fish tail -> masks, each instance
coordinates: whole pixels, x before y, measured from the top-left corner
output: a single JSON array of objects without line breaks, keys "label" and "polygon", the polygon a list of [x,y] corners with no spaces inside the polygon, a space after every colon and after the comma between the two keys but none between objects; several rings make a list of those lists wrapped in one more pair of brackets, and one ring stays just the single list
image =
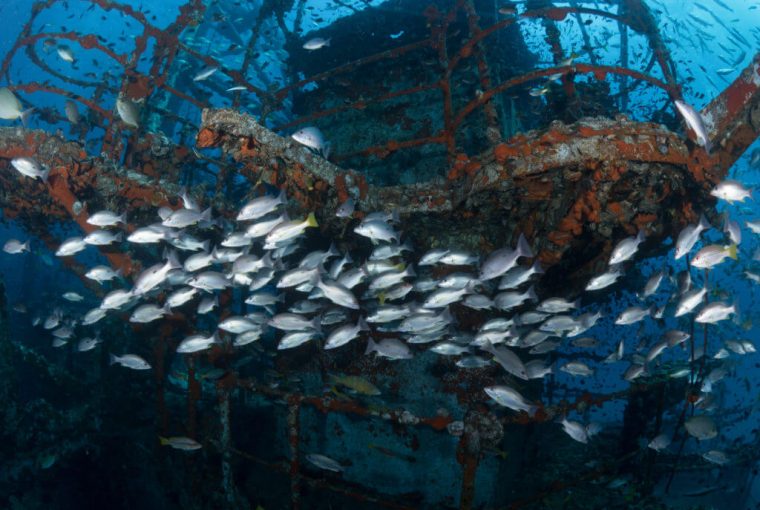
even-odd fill
[{"label": "fish tail", "polygon": [[536,260],[533,265],[533,272],[536,274],[543,274],[544,272],[543,268],[541,266],[540,262],[537,260]]},{"label": "fish tail", "polygon": [[122,242],[123,238],[123,232],[118,232],[114,237],[115,241],[118,242]]},{"label": "fish tail", "polygon": [[700,214],[699,224],[698,225],[701,230],[707,230],[711,227],[708,221],[704,215],[705,214]]},{"label": "fish tail", "polygon": [[307,217],[306,222],[307,226],[312,227],[318,227],[318,224],[315,216],[313,212],[311,212]]},{"label": "fish tail", "polygon": [[529,257],[533,257],[532,251],[524,235],[520,233],[520,236],[518,240],[517,249],[519,256]]},{"label": "fish tail", "polygon": [[158,436],[160,444],[160,445],[165,446],[169,445],[170,443],[170,441],[168,439],[168,438],[162,436]]},{"label": "fish tail", "polygon": [[41,173],[41,178],[43,182],[48,182],[49,175],[51,171],[51,169],[49,168],[45,168]]},{"label": "fish tail", "polygon": [[110,362],[109,365],[112,365],[118,363],[118,357],[112,353],[109,353],[109,358]]},{"label": "fish tail", "polygon": [[535,291],[535,290],[534,286],[531,286],[527,292],[527,298],[535,302],[538,301],[538,297]]},{"label": "fish tail", "polygon": [[727,252],[729,257],[735,260],[738,258],[737,251],[737,246],[736,244],[732,244],[727,248]]},{"label": "fish tail", "polygon": [[202,212],[201,217],[200,216],[201,221],[211,221],[212,215],[211,217],[212,212],[212,208],[208,207],[207,209]]},{"label": "fish tail", "polygon": [[365,355],[371,354],[373,352],[377,350],[377,345],[372,338],[369,338],[368,341],[367,346],[365,350]]},{"label": "fish tail", "polygon": [[28,127],[29,120],[35,108],[34,109],[33,107],[28,109],[21,112],[20,117],[22,124],[24,128]]}]

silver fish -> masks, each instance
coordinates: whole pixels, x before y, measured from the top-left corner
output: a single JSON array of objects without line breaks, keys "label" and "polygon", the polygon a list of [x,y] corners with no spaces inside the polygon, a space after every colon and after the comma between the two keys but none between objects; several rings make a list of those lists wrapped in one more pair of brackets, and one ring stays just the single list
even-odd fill
[{"label": "silver fish", "polygon": [[5,243],[3,247],[3,251],[9,254],[18,254],[29,251],[29,247],[30,245],[28,240],[23,243],[15,239],[10,239]]},{"label": "silver fish", "polygon": [[337,282],[331,281],[324,281],[320,279],[316,281],[316,286],[323,292],[325,297],[335,304],[341,306],[352,309],[360,309],[359,304],[357,299],[349,289]]},{"label": "silver fish", "polygon": [[26,126],[29,118],[34,108],[24,110],[22,104],[14,94],[6,87],[2,87],[0,90],[0,118],[8,120],[12,120],[21,119],[24,126]]},{"label": "silver fish", "polygon": [[106,246],[114,243],[118,243],[122,241],[123,234],[120,232],[115,233],[105,230],[95,230],[84,237],[84,242],[89,245],[100,246]]},{"label": "silver fish", "polygon": [[678,302],[674,316],[677,317],[687,314],[694,310],[703,300],[707,292],[703,287],[699,289],[691,289],[684,294]]},{"label": "silver fish", "polygon": [[717,436],[717,427],[714,421],[711,417],[704,415],[695,415],[697,416],[692,416],[685,421],[684,425],[688,433],[701,441],[711,439]]},{"label": "silver fish", "polygon": [[482,264],[479,277],[480,281],[486,281],[501,276],[514,267],[520,257],[532,257],[533,253],[524,236],[521,234],[518,240],[517,246],[514,250],[507,248],[502,249],[492,252]]},{"label": "silver fish", "polygon": [[199,352],[210,348],[212,345],[220,342],[217,332],[207,337],[198,334],[189,336],[182,340],[178,346],[176,352],[181,353],[190,353]]},{"label": "silver fish", "polygon": [[282,222],[272,229],[266,236],[264,249],[272,249],[276,247],[278,243],[283,243],[301,235],[307,227],[318,227],[317,221],[313,212],[301,221],[298,220]]},{"label": "silver fish", "polygon": [[746,188],[738,181],[726,179],[718,184],[710,193],[713,196],[726,201],[731,204],[735,202],[742,202],[747,198],[752,199],[752,191]]},{"label": "silver fish", "polygon": [[55,255],[59,257],[70,256],[80,252],[84,250],[87,246],[84,241],[81,237],[73,237],[67,239],[63,242],[55,253]]},{"label": "silver fish", "polygon": [[389,225],[382,221],[375,220],[367,222],[365,221],[354,227],[353,231],[358,234],[368,238],[374,241],[398,242],[399,236],[397,232]]},{"label": "silver fish", "polygon": [[361,331],[368,331],[369,328],[363,318],[359,318],[358,322],[354,325],[349,324],[339,327],[330,333],[324,346],[325,349],[333,349],[345,345],[357,337]]},{"label": "silver fish", "polygon": [[531,417],[535,415],[538,407],[527,402],[527,400],[517,391],[507,386],[489,386],[484,388],[484,390],[489,397],[499,404],[516,411],[526,411]]},{"label": "silver fish", "polygon": [[110,365],[119,364],[124,367],[136,370],[146,370],[151,368],[150,364],[138,355],[132,354],[127,354],[119,356],[110,353]]},{"label": "silver fish", "polygon": [[318,333],[314,330],[310,330],[306,331],[292,331],[283,336],[278,344],[278,350],[288,349],[297,347],[315,338]]},{"label": "silver fish", "polygon": [[118,115],[125,124],[136,129],[139,127],[140,109],[135,102],[125,97],[121,96],[116,100],[116,107]]},{"label": "silver fish", "polygon": [[306,455],[306,459],[311,463],[317,467],[321,469],[330,471],[339,472],[343,471],[343,466],[336,461],[326,456],[319,454],[312,454],[314,453]]},{"label": "silver fish", "polygon": [[641,229],[636,236],[624,239],[619,242],[612,251],[609,262],[609,265],[613,265],[621,263],[628,260],[634,256],[638,250],[639,245],[645,240],[644,233]]},{"label": "silver fish", "polygon": [[528,375],[523,363],[517,355],[506,347],[494,347],[490,342],[486,342],[484,346],[481,349],[493,355],[495,360],[509,373],[521,379],[528,380]]},{"label": "silver fish", "polygon": [[301,129],[292,134],[291,138],[297,142],[305,146],[318,152],[323,153],[327,146],[322,132],[316,127],[310,126]]},{"label": "silver fish", "polygon": [[413,356],[408,346],[403,342],[394,338],[385,338],[376,343],[370,337],[364,354],[370,354],[374,352],[379,356],[395,360],[404,359],[411,359]]},{"label": "silver fish", "polygon": [[654,438],[648,443],[648,447],[658,452],[663,450],[667,448],[671,443],[671,435],[663,433],[664,434],[660,434]]},{"label": "silver fish", "polygon": [[588,283],[585,288],[586,291],[594,291],[603,289],[612,285],[624,274],[622,270],[619,266],[614,266],[606,272],[592,278]]},{"label": "silver fish", "polygon": [[111,211],[103,210],[95,213],[88,217],[86,221],[88,224],[100,227],[105,227],[114,226],[120,223],[125,224],[126,222],[126,212],[120,215]]},{"label": "silver fish", "polygon": [[132,314],[128,322],[139,323],[148,323],[159,319],[163,317],[168,313],[171,313],[168,304],[162,307],[154,304],[145,304],[138,307]]},{"label": "silver fish", "polygon": [[615,325],[629,325],[640,321],[651,314],[651,308],[644,308],[637,306],[632,306],[627,308],[619,315],[615,321]]},{"label": "silver fish", "polygon": [[135,296],[140,296],[149,292],[167,279],[169,271],[182,267],[181,263],[177,260],[176,256],[173,252],[169,252],[167,259],[164,263],[158,263],[143,271],[137,278],[132,291]]},{"label": "silver fish", "polygon": [[218,69],[218,67],[207,67],[201,71],[193,77],[193,82],[197,82],[205,80],[215,73]]},{"label": "silver fish", "polygon": [[239,212],[236,218],[237,221],[246,221],[255,220],[264,216],[276,210],[281,205],[286,204],[286,199],[284,191],[282,189],[277,196],[265,195],[254,199],[246,203]]},{"label": "silver fish", "polygon": [[65,114],[70,123],[75,125],[79,123],[80,118],[79,113],[77,106],[75,102],[71,100],[66,100],[65,104],[64,109]]},{"label": "silver fish", "polygon": [[736,313],[736,306],[721,302],[714,302],[706,305],[696,314],[694,321],[700,323],[708,323],[713,324],[726,319],[731,315]]},{"label": "silver fish", "polygon": [[679,234],[676,242],[675,253],[675,259],[679,259],[689,253],[698,240],[702,232],[707,230],[711,227],[704,216],[705,215],[700,215],[699,223],[695,225],[691,224],[684,227]]},{"label": "silver fish", "polygon": [[732,244],[732,245],[723,246],[719,245],[708,245],[699,250],[692,260],[691,263],[693,267],[708,269],[720,263],[727,258],[737,259],[737,246]]},{"label": "silver fish", "polygon": [[320,49],[326,47],[330,47],[331,38],[324,39],[320,37],[316,37],[310,39],[304,43],[302,47],[307,50],[312,51]]},{"label": "silver fish", "polygon": [[675,100],[675,106],[689,127],[696,135],[698,143],[704,147],[707,153],[710,153],[711,149],[711,145],[708,134],[701,116],[692,106],[680,100]]},{"label": "silver fish", "polygon": [[40,178],[42,181],[47,182],[50,171],[49,167],[44,169],[34,160],[26,157],[19,157],[11,160],[11,165],[20,173],[25,176],[32,178]]},{"label": "silver fish", "polygon": [[355,201],[350,197],[344,202],[336,209],[335,216],[339,218],[348,218],[352,217],[355,209]]}]

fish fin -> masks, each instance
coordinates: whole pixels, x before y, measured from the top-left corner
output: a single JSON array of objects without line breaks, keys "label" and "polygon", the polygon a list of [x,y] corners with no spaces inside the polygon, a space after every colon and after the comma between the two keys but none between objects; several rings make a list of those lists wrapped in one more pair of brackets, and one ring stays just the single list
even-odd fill
[{"label": "fish fin", "polygon": [[177,269],[183,267],[181,263],[178,258],[177,252],[174,250],[168,250],[166,256],[166,260],[169,265],[171,269]]},{"label": "fish fin", "polygon": [[317,315],[311,322],[313,328],[318,334],[322,334],[321,323],[321,316]]},{"label": "fish fin", "polygon": [[529,257],[533,257],[532,251],[524,235],[521,233],[518,240],[517,247],[518,256]]},{"label": "fish fin", "polygon": [[35,108],[33,107],[23,111],[20,115],[20,119],[24,128],[28,128],[29,119],[31,118],[31,114],[34,112]]},{"label": "fish fin", "polygon": [[307,226],[312,227],[318,227],[318,224],[315,216],[313,212],[311,212],[307,217],[306,222]]},{"label": "fish fin", "polygon": [[528,298],[533,301],[536,302],[538,301],[538,297],[535,291],[535,289],[533,285],[528,289],[527,294]]},{"label": "fish fin", "polygon": [[710,229],[711,225],[710,224],[705,217],[704,213],[699,215],[699,222],[698,226],[700,230],[706,230]]}]

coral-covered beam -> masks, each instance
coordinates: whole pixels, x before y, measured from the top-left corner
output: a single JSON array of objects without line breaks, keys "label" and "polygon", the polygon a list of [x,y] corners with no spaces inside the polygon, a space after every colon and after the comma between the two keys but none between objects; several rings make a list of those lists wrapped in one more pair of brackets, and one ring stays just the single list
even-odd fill
[{"label": "coral-covered beam", "polygon": [[736,80],[707,105],[702,114],[714,148],[714,153],[721,169],[728,169],[760,135],[760,53],[756,53],[753,59]]}]

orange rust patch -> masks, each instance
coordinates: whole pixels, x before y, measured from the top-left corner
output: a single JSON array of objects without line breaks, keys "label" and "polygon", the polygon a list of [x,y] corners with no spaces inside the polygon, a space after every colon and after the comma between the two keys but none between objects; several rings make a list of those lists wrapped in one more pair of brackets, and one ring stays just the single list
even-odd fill
[{"label": "orange rust patch", "polygon": [[494,155],[496,162],[503,165],[511,155],[515,152],[509,148],[505,143],[501,143],[496,145],[494,149]]},{"label": "orange rust patch", "polygon": [[211,147],[217,145],[218,138],[216,134],[211,130],[207,128],[203,128],[197,135],[196,143],[197,147],[202,148]]},{"label": "orange rust patch", "polygon": [[368,185],[367,181],[365,177],[361,175],[353,175],[359,189],[360,195],[360,199],[364,199],[367,197],[369,189],[368,190]]},{"label": "orange rust patch", "polygon": [[657,220],[657,216],[654,214],[639,214],[634,218],[633,222],[638,228],[638,230],[646,230],[646,227],[653,223]]},{"label": "orange rust patch", "polygon": [[245,143],[241,143],[239,151],[241,157],[246,158],[253,158],[259,155],[258,144],[251,138],[246,138]]},{"label": "orange rust patch", "polygon": [[559,246],[563,246],[568,244],[574,237],[571,232],[561,231],[553,231],[548,234],[547,237],[551,242]]},{"label": "orange rust patch", "polygon": [[346,184],[345,174],[339,174],[335,177],[334,184],[338,200],[341,203],[345,202],[349,197]]},{"label": "orange rust patch", "polygon": [[622,218],[624,211],[622,205],[618,202],[611,202],[607,204],[607,210],[618,218]]},{"label": "orange rust patch", "polygon": [[542,250],[538,255],[538,258],[543,267],[549,267],[554,265],[560,262],[561,258],[561,252],[558,252],[546,250]]}]

